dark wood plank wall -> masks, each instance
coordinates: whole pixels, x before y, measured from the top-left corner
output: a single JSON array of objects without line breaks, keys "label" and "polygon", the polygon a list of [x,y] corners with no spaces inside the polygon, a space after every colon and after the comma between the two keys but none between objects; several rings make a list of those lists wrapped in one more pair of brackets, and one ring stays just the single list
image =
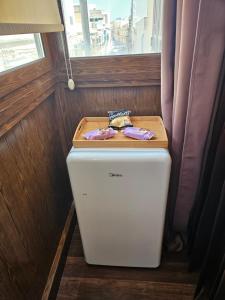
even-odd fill
[{"label": "dark wood plank wall", "polygon": [[61,107],[61,98],[56,85],[56,70],[49,56],[42,61],[32,64],[0,77],[1,86],[0,91],[0,228],[0,299],[4,300],[37,299],[41,298],[63,229],[71,203],[71,194],[65,160],[69,145],[65,137],[65,131]]},{"label": "dark wood plank wall", "polygon": [[68,89],[65,90],[65,97],[68,107],[68,119],[67,122],[71,123],[66,125],[70,128],[70,140],[73,135],[76,127],[81,118],[85,116],[107,116],[107,111],[112,110],[121,109],[125,108],[131,110],[133,115],[161,115],[160,102],[160,88],[157,86],[152,86],[150,87],[121,87],[99,88],[79,88],[72,92],[68,91]]},{"label": "dark wood plank wall", "polygon": [[[105,87],[136,86],[160,85],[160,70],[161,58],[159,54],[146,54],[144,55],[134,55],[114,56],[79,58],[70,59],[73,71],[73,77],[78,87],[88,88],[91,87]],[[65,74],[65,67],[63,64],[60,74]]]},{"label": "dark wood plank wall", "polygon": [[136,55],[132,56],[79,58],[71,60],[73,75],[77,88],[73,91],[69,91],[65,84],[65,68],[63,63],[59,76],[61,94],[63,94],[62,98],[65,99],[67,108],[67,127],[69,131],[69,138],[70,140],[79,121],[83,116],[106,116],[108,110],[113,110],[125,108],[131,110],[133,115],[161,115],[160,92],[160,85],[161,81],[160,70],[160,54],[152,54],[148,55]]}]

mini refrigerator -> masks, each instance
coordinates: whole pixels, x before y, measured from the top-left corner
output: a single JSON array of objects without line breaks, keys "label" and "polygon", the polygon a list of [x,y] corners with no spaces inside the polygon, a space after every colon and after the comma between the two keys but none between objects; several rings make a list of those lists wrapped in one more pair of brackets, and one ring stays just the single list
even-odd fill
[{"label": "mini refrigerator", "polygon": [[170,174],[171,161],[168,149],[156,148],[72,148],[67,158],[67,162],[81,236],[84,251],[85,259],[88,264],[134,267],[149,267],[154,268],[159,266],[160,262],[163,236],[165,215]]}]

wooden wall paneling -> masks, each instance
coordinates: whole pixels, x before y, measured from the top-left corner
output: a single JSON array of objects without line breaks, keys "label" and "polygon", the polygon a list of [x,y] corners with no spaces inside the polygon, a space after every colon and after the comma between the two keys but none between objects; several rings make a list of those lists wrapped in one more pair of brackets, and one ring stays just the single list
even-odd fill
[{"label": "wooden wall paneling", "polygon": [[[1,200],[7,207],[13,222],[18,232],[13,234],[11,242],[12,248],[17,249],[22,242],[25,249],[23,255],[15,250],[7,261],[5,256],[0,258],[15,271],[12,272],[13,279],[11,283],[19,281],[19,291],[26,291],[26,296],[22,299],[39,299],[46,282],[48,275],[55,253],[71,202],[67,199],[71,199],[69,184],[64,155],[62,150],[58,133],[58,122],[55,118],[54,105],[54,96],[52,95],[24,119],[12,130],[7,133],[0,141],[0,152],[1,170],[0,174],[1,190],[2,196]],[[1,248],[1,255],[6,255],[6,251],[8,246],[8,241],[5,239],[0,242],[5,248]],[[3,222],[2,227],[6,226],[7,222]],[[13,299],[19,299],[15,294]],[[7,227],[4,232],[9,233]],[[16,269],[23,270],[16,273]]]},{"label": "wooden wall paneling", "polygon": [[[27,289],[33,282],[37,281],[37,285],[38,287],[37,267],[34,255],[36,254],[30,251],[29,244],[26,243],[28,236],[26,237],[27,231],[25,234],[20,224],[24,222],[24,215],[27,211],[20,213],[24,203],[21,203],[18,192],[22,191],[22,182],[17,182],[19,181],[17,172],[15,172],[16,176],[11,176],[11,179],[15,179],[15,182],[10,182],[8,187],[5,182],[10,176],[4,164],[1,164],[1,176],[0,178],[3,186],[1,191],[2,195],[1,204],[1,210],[4,206],[8,208],[1,211],[2,215],[0,219],[5,221],[1,223],[1,249],[0,253],[2,262],[7,266],[7,270],[1,270],[1,275],[4,281],[9,275],[9,278],[11,287],[16,286],[15,293],[11,299],[16,299],[16,295],[20,299],[27,299],[26,296]],[[20,209],[19,213],[21,219],[19,224],[12,215],[12,205],[16,210],[19,205]],[[32,229],[33,221],[27,227]],[[23,192],[20,195],[23,201],[24,197]],[[4,294],[4,286],[1,292],[1,294]],[[6,294],[4,299],[9,299]],[[8,151],[8,147],[6,143],[6,151]],[[18,290],[19,292],[20,298],[17,294]],[[12,202],[9,200],[11,199],[15,200]],[[10,185],[14,187],[10,189]],[[37,234],[35,230],[33,234]],[[31,242],[35,242],[35,236],[33,241]],[[28,238],[31,238],[30,234]],[[15,165],[13,169],[15,170]]]},{"label": "wooden wall paneling", "polygon": [[[4,192],[1,186],[0,199],[0,225],[1,229],[0,232],[1,241],[0,246],[0,299],[16,299],[21,300],[25,298],[25,292],[24,288],[30,281],[34,280],[33,271],[32,265],[29,265],[29,261],[27,253],[25,248],[21,240],[17,229],[15,225],[5,202],[4,197]],[[26,270],[21,267],[20,261],[21,259],[25,265],[26,263],[28,269],[30,268],[31,273],[28,279],[26,275]],[[16,242],[16,247],[14,245]]]},{"label": "wooden wall paneling", "polygon": [[3,97],[28,83],[32,80],[33,80],[50,71],[51,68],[49,63],[47,59],[45,58],[28,64],[24,67],[18,68],[14,71],[10,70],[1,74],[0,75],[0,98]]},{"label": "wooden wall paneling", "polygon": [[[0,299],[6,300],[35,299],[40,299],[46,283],[48,276],[61,236],[70,207],[72,198],[66,166],[65,157],[69,148],[69,143],[66,134],[68,132],[65,114],[66,109],[64,95],[64,90],[60,90],[60,97],[57,91],[57,68],[61,63],[62,52],[58,51],[59,34],[42,35],[46,57],[37,61],[0,74],[0,220]],[[52,46],[55,41],[56,48]],[[54,59],[58,54],[58,60]]]},{"label": "wooden wall paneling", "polygon": [[[71,62],[73,71],[73,75],[76,85],[83,88],[97,87],[140,86],[160,85],[161,72],[160,68],[161,60],[160,54],[148,54],[144,55],[135,55],[115,56],[99,57],[77,58],[71,59]],[[59,78],[61,81],[65,80],[65,67],[63,63]]]},{"label": "wooden wall paneling", "polygon": [[[12,282],[9,275],[7,266],[5,264],[1,259],[0,262],[0,272],[1,270],[0,279],[0,298],[3,299],[15,299],[15,295],[17,300],[22,300],[22,296],[17,286],[15,288],[15,286]],[[5,276],[5,274],[8,274],[8,276]]]},{"label": "wooden wall paneling", "polygon": [[55,95],[56,109],[57,119],[62,121],[61,122],[61,126],[59,128],[59,133],[60,135],[63,148],[65,157],[67,156],[72,144],[71,135],[71,122],[69,118],[68,111],[70,111],[69,104],[66,100],[65,90],[62,86],[62,84],[58,84],[56,88]]},{"label": "wooden wall paneling", "polygon": [[149,87],[128,87],[106,88],[87,88],[89,89],[82,88],[78,88],[72,92],[65,89],[66,98],[67,106],[68,104],[67,118],[71,123],[67,125],[71,127],[70,134],[70,139],[71,141],[76,127],[81,118],[85,116],[107,116],[107,112],[110,110],[125,109],[131,110],[133,115],[161,115],[160,95],[160,91],[159,87],[155,86],[151,86]]},{"label": "wooden wall paneling", "polygon": [[69,140],[71,140],[75,129],[80,119],[84,116],[107,116],[107,111],[126,108],[131,110],[134,115],[161,115],[160,91],[161,71],[160,66],[161,62],[161,58],[160,54],[149,54],[145,55],[136,55],[116,56],[98,57],[72,58],[71,60],[73,75],[76,85],[76,89],[70,92],[66,86],[65,67],[62,63],[58,79],[61,82],[60,87],[64,90],[66,101],[65,108],[65,114],[68,125],[67,126],[69,134]]},{"label": "wooden wall paneling", "polygon": [[[63,37],[66,45],[66,39],[65,34],[59,32],[55,33],[49,33],[45,35],[47,39],[48,47],[50,55],[52,59],[53,64],[56,71],[57,73],[61,67],[64,63],[64,57],[62,41],[62,39]],[[62,37],[61,39],[61,33],[62,35]]]},{"label": "wooden wall paneling", "polygon": [[50,95],[54,90],[56,82],[56,77],[51,71],[36,80],[22,87],[18,90],[16,90],[8,95],[0,99],[0,137],[5,134],[8,130],[14,126],[24,117],[31,111],[36,107]]}]

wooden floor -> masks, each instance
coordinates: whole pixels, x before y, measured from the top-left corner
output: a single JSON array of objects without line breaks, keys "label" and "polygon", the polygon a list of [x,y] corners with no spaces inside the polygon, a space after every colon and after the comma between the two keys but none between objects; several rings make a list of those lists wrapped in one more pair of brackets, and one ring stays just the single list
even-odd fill
[{"label": "wooden floor", "polygon": [[57,300],[134,300],[145,300],[149,299],[154,300],[182,300],[193,299],[193,295],[197,278],[197,274],[191,274],[187,272],[187,265],[184,254],[168,254],[163,257],[161,266],[157,269],[128,268],[114,267],[92,266],[86,264],[84,259],[81,241],[78,227],[76,227],[72,240],[57,297]]}]

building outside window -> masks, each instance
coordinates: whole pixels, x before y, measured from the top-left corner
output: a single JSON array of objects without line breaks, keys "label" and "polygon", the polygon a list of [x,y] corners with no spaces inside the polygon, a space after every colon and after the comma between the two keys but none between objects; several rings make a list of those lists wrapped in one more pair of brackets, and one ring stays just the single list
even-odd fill
[{"label": "building outside window", "polygon": [[[137,54],[150,53],[159,53],[161,50],[161,22],[162,0],[73,0],[62,0],[65,19],[67,38],[70,57],[96,56],[115,55]],[[73,22],[70,21],[73,17]]]},{"label": "building outside window", "polygon": [[44,52],[43,48],[40,34],[20,34],[16,35],[10,35],[0,36],[0,73],[11,69],[28,63],[44,57]]}]

